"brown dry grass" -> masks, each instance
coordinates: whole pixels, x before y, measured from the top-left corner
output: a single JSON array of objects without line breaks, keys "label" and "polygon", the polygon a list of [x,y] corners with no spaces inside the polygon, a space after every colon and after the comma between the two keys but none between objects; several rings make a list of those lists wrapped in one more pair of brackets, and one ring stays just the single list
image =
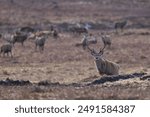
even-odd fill
[{"label": "brown dry grass", "polygon": [[[14,58],[4,57],[0,57],[0,80],[4,80],[8,78],[16,80],[29,80],[34,83],[44,80],[52,82],[58,82],[64,84],[89,82],[100,77],[96,70],[93,59],[88,52],[86,52],[80,48],[75,47],[74,45],[81,40],[82,36],[75,36],[69,33],[61,32],[61,39],[55,40],[51,37],[48,38],[43,54],[35,50],[35,46],[33,40],[27,40],[24,47],[17,43],[13,49]],[[141,1],[139,0],[128,0],[124,1],[114,0],[113,1],[107,0],[97,1],[95,0],[86,2],[82,0],[78,0],[75,2],[72,0],[65,0],[57,1],[59,8],[54,8],[50,0],[49,1],[50,7],[40,8],[40,3],[39,2],[27,9],[25,8],[32,1],[27,0],[24,7],[15,5],[11,5],[3,0],[0,3],[0,16],[1,32],[11,31],[17,27],[27,25],[36,25],[53,22],[61,23],[66,22],[93,22],[95,23],[103,21],[109,21],[114,22],[121,19],[133,16],[138,18],[135,20],[130,20],[129,25],[142,21],[142,23],[146,24],[150,23],[149,18],[144,18],[141,16],[149,16],[148,10],[150,5],[148,0]],[[26,86],[0,86],[0,99],[150,99],[149,94],[149,81],[141,81],[138,79],[121,81],[113,83],[106,83],[101,85],[81,87],[65,86]],[[149,52],[150,38],[150,32],[149,28],[132,28],[132,27],[124,30],[117,35],[111,30],[106,30],[107,32],[112,33],[112,47],[105,52],[105,57],[110,60],[117,62],[120,66],[120,74],[123,74],[137,72],[143,72],[150,73],[150,56]],[[91,32],[96,34],[102,30],[91,30]],[[17,3],[24,4],[23,0]],[[1,38],[0,43],[5,43]],[[41,3],[46,6],[46,2]],[[97,44],[96,48],[99,48]]]}]

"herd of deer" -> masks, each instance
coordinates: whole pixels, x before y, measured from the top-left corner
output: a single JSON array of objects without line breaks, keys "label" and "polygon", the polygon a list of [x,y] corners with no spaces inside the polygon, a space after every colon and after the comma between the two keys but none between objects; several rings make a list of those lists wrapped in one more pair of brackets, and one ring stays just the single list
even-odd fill
[{"label": "herd of deer", "polygon": [[[111,45],[111,40],[109,36],[102,33],[100,34],[103,44],[103,46],[98,52],[90,47],[90,44],[96,44],[97,42],[96,38],[91,34],[88,34],[88,30],[85,28],[73,28],[70,30],[74,33],[75,32],[84,33],[84,36],[81,42],[82,43],[77,43],[76,46],[82,46],[84,50],[87,50],[94,58],[97,69],[100,75],[106,74],[107,75],[118,75],[119,73],[119,65],[115,63],[104,58],[103,57],[104,49],[105,51],[106,47]],[[4,53],[3,54],[3,57],[6,53],[8,56],[10,52],[11,57],[13,57],[12,53],[12,49],[15,43],[18,42],[22,44],[23,47],[24,45],[24,41],[28,38],[34,38],[35,40],[35,48],[36,50],[38,46],[41,51],[45,50],[44,49],[44,46],[46,39],[48,35],[52,35],[54,38],[58,38],[59,36],[57,30],[55,30],[52,26],[50,30],[51,31],[41,31],[34,33],[34,29],[33,29],[29,27],[22,27],[24,28],[20,28],[19,31],[15,32],[15,34],[11,36],[11,38],[6,40],[10,43],[2,45],[0,49],[0,54]],[[123,30],[123,29],[127,23],[128,22],[125,21],[121,22],[117,22],[115,25],[116,32],[119,29]]]},{"label": "herd of deer", "polygon": [[19,29],[15,32],[15,33],[11,35],[7,34],[5,35],[1,35],[1,38],[4,38],[2,39],[8,42],[8,43],[3,44],[0,49],[0,54],[3,54],[4,57],[6,53],[8,57],[9,53],[10,53],[11,57],[13,57],[12,54],[12,48],[14,47],[15,43],[21,43],[22,45],[23,46],[24,46],[24,42],[28,39],[34,39],[35,41],[35,48],[36,50],[38,46],[39,48],[39,50],[43,51],[44,49],[45,42],[49,35],[50,35],[56,39],[59,37],[58,32],[57,30],[51,27],[50,31],[37,31],[35,32],[33,28],[29,27],[23,27]]}]

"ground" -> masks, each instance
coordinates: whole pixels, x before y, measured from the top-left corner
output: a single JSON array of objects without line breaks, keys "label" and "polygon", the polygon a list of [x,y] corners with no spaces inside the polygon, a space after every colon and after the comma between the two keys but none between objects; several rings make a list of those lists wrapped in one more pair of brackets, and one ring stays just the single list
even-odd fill
[{"label": "ground", "polygon": [[[61,24],[88,23],[92,25],[91,29],[89,29],[89,32],[94,34],[100,41],[94,48],[98,49],[103,46],[98,33],[102,32],[106,32],[111,35],[112,43],[111,47],[106,49],[103,57],[120,65],[120,70],[119,74],[122,75],[137,73],[144,73],[149,76],[150,72],[150,54],[149,50],[150,40],[150,13],[149,15],[150,4],[150,0],[128,0],[124,1],[116,0],[57,0],[54,2],[51,0],[14,0],[14,3],[10,3],[9,0],[0,0],[0,30],[1,34],[13,33],[18,28],[24,26],[31,26],[37,29],[48,30],[50,25],[53,24],[59,29],[60,35],[60,39],[57,40],[50,36],[46,41],[44,52],[42,53],[35,49],[34,40],[29,39],[25,42],[23,48],[20,43],[16,43],[13,49],[13,58],[1,55],[0,60],[0,80],[4,81],[8,78],[15,81],[18,80],[28,81],[32,84],[22,85],[5,85],[1,82],[0,89],[0,99],[150,99],[149,91],[150,85],[150,80],[141,80],[140,77],[130,78],[113,82],[108,82],[97,84],[88,84],[107,76],[101,76],[96,69],[93,59],[89,52],[82,49],[82,47],[77,47],[74,45],[82,39],[83,35],[75,35],[65,30],[65,27],[57,27]],[[114,23],[121,20],[127,20],[128,23],[124,30],[117,33],[114,29]],[[42,82],[48,82],[48,85],[38,85]],[[0,42],[0,46],[5,42],[1,37]]]}]

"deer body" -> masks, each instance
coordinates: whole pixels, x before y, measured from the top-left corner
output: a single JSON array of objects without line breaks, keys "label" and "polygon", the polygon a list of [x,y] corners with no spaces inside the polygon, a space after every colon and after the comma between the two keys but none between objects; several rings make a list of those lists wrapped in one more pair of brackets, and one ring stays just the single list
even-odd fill
[{"label": "deer body", "polygon": [[111,75],[118,75],[119,73],[119,65],[115,63],[105,59],[101,58],[97,59],[96,58],[95,62],[97,69],[99,73],[99,74],[104,75],[102,74]]},{"label": "deer body", "polygon": [[78,35],[85,33],[86,33],[87,35],[88,31],[85,27],[72,27],[69,29],[72,33],[76,34],[80,34]]},{"label": "deer body", "polygon": [[106,36],[102,36],[102,40],[105,46],[107,46],[105,45],[111,46],[111,41],[110,37],[105,35]]},{"label": "deer body", "polygon": [[21,43],[23,47],[24,45],[25,40],[27,40],[27,39],[29,35],[29,34],[21,32],[16,32],[16,34],[12,35],[11,39],[8,41],[13,44],[13,47],[16,42],[18,43]]},{"label": "deer body", "polygon": [[14,36],[13,41],[12,43],[15,44],[17,42],[22,44],[23,47],[24,42],[27,38],[27,36],[25,35],[16,35],[18,36]]},{"label": "deer body", "polygon": [[44,47],[46,39],[45,37],[36,37],[35,44],[35,48],[36,50],[38,46],[40,50],[41,49],[42,52],[44,49]]},{"label": "deer body", "polygon": [[21,27],[20,30],[22,32],[28,32],[28,33],[32,32],[33,34],[34,30],[32,27],[26,26],[25,27]]},{"label": "deer body", "polygon": [[12,58],[12,45],[10,44],[5,44],[1,46],[0,51],[0,55],[2,52],[4,57],[5,53],[7,54],[7,57],[10,52]]},{"label": "deer body", "polygon": [[117,29],[121,29],[123,32],[123,28],[127,25],[127,21],[123,21],[121,22],[122,21],[115,23],[115,28],[117,32]]}]

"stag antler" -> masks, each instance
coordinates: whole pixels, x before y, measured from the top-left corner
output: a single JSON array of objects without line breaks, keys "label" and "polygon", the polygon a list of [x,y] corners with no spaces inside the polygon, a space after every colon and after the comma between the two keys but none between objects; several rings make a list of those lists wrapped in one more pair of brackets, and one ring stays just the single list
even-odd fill
[{"label": "stag antler", "polygon": [[[90,48],[88,42],[86,42],[86,45],[87,49],[92,53],[90,54],[98,54],[102,55],[104,51],[105,47],[105,44],[103,48],[100,48],[99,52],[97,53],[96,50],[92,49],[94,48]],[[88,41],[87,39],[86,41]]]}]

